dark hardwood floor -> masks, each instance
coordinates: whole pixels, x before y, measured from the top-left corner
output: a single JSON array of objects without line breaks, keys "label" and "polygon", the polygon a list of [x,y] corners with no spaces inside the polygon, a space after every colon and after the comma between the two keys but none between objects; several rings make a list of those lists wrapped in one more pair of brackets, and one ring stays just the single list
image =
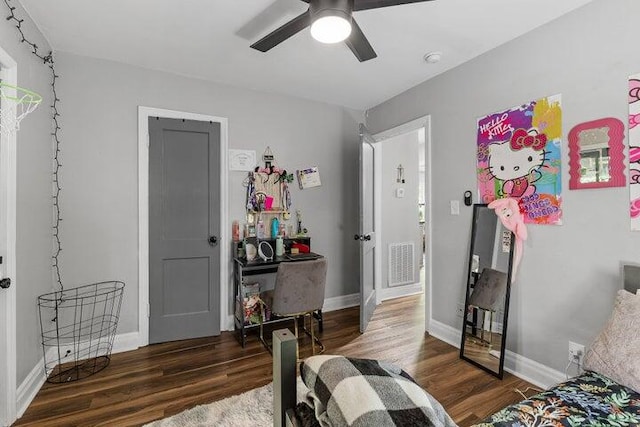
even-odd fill
[{"label": "dark hardwood floor", "polygon": [[[133,351],[113,355],[110,366],[96,375],[77,382],[57,385],[45,384],[16,426],[135,426],[172,415],[197,405],[211,402],[267,384],[272,380],[272,358],[255,336],[250,336],[248,345],[243,350],[231,332],[225,332],[221,336],[153,345]],[[398,364],[408,372],[441,403],[459,425],[467,426],[520,399],[513,387],[525,389],[529,384],[509,374],[501,381],[459,359],[457,349],[424,333],[424,296],[411,296],[385,302],[377,310],[365,334],[359,334],[359,312],[357,307],[326,313],[324,332],[321,336],[329,354],[341,354],[356,357],[384,359]],[[302,343],[301,357],[309,356],[310,346]]]}]

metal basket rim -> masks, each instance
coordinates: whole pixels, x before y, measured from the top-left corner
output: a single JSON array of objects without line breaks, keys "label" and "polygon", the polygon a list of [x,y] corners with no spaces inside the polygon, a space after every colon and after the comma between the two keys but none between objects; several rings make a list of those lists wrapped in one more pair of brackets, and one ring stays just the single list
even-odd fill
[{"label": "metal basket rim", "polygon": [[[109,293],[121,291],[125,288],[125,283],[121,281],[113,280],[103,281],[80,286],[76,287],[48,293],[38,296],[38,300],[44,302],[51,302],[59,300],[62,295],[65,300],[81,299],[105,295]],[[72,292],[82,289],[106,284],[111,284],[116,285],[109,289],[101,290],[91,295],[74,296]]]}]

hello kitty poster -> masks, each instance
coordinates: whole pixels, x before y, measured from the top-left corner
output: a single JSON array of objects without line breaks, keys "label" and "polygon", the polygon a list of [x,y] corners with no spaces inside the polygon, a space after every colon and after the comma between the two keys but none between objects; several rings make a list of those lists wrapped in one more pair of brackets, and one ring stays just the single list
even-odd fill
[{"label": "hello kitty poster", "polygon": [[629,91],[628,95],[629,109],[629,140],[630,204],[631,229],[635,231],[640,231],[640,73],[629,77]]},{"label": "hello kitty poster", "polygon": [[526,223],[560,225],[562,221],[561,194],[561,160],[562,120],[561,95],[556,95],[536,100],[507,110],[495,113],[479,119],[477,123],[477,166],[478,188],[480,199],[484,204],[500,198],[511,197],[517,199]]}]

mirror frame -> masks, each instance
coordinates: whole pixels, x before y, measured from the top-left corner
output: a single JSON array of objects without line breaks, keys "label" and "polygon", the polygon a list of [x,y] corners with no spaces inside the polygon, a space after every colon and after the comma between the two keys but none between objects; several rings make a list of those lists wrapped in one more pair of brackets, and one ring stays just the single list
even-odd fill
[{"label": "mirror frame", "polygon": [[[465,302],[464,307],[460,351],[460,359],[464,360],[481,369],[495,376],[502,380],[504,373],[504,364],[506,347],[506,342],[511,285],[513,265],[513,260],[515,241],[515,235],[511,231],[511,241],[509,253],[509,265],[507,273],[507,283],[505,297],[503,324],[503,330],[501,342],[499,366],[498,373],[476,361],[464,355],[467,320],[469,309],[470,290],[471,286],[470,277],[471,279],[476,230],[477,232],[478,213],[481,208],[487,208],[488,204],[474,204],[470,244],[469,247],[469,256],[466,280]],[[501,221],[497,217],[497,224],[502,225]]]},{"label": "mirror frame", "polygon": [[[614,118],[608,117],[579,124],[572,128],[568,135],[569,143],[569,163],[570,183],[569,187],[573,190],[578,189],[621,187],[626,185],[626,181],[624,173],[624,137],[625,127],[621,120]],[[609,144],[609,173],[610,177],[609,181],[601,182],[584,183],[580,181],[580,134],[585,131],[598,129],[604,127],[608,127]]]}]

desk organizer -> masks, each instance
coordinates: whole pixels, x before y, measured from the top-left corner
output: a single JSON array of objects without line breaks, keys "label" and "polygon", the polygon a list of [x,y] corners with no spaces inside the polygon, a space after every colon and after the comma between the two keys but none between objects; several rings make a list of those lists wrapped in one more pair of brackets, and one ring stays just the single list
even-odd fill
[{"label": "desk organizer", "polygon": [[75,381],[92,375],[102,370],[109,364],[120,312],[124,283],[117,281],[107,281],[41,295],[38,301],[45,369],[48,383],[61,383]]}]

